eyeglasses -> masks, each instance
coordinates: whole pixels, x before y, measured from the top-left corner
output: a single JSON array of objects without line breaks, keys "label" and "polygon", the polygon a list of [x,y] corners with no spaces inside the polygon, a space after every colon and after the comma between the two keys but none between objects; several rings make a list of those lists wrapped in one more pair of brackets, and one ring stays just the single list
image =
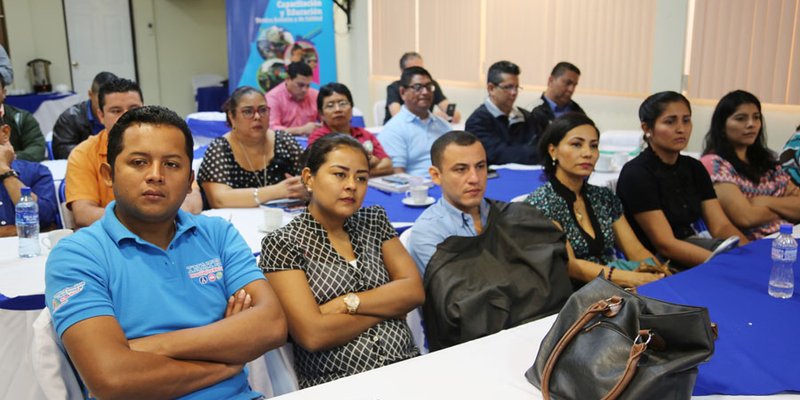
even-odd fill
[{"label": "eyeglasses", "polygon": [[350,102],[346,100],[341,100],[337,102],[332,101],[327,103],[323,106],[323,110],[327,111],[331,111],[337,108],[342,109],[346,109],[351,106]]},{"label": "eyeglasses", "polygon": [[510,85],[496,85],[496,87],[500,89],[508,92],[512,92],[514,91],[518,92],[523,90],[522,86],[517,85],[513,85],[509,84]]},{"label": "eyeglasses", "polygon": [[426,89],[431,93],[435,92],[436,88],[436,87],[433,83],[430,83],[426,84],[416,84],[405,86],[408,88],[412,90],[416,93],[420,93],[425,89]]},{"label": "eyeglasses", "polygon": [[243,108],[239,111],[242,116],[246,119],[253,119],[257,111],[260,117],[264,117],[268,115],[270,111],[270,107],[266,106],[262,106],[255,109],[249,107]]}]

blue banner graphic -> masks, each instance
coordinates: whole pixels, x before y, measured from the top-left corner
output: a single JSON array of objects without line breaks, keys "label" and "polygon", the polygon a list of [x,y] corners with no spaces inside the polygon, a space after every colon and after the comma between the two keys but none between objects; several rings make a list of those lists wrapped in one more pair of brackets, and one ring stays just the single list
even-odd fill
[{"label": "blue banner graphic", "polygon": [[336,81],[336,62],[334,38],[333,7],[332,0],[226,0],[228,41],[229,79],[230,92],[240,86],[247,85],[260,88],[266,92],[284,80],[287,76],[286,69],[291,62],[305,62],[311,66],[313,73],[313,87],[318,88],[320,84]]}]

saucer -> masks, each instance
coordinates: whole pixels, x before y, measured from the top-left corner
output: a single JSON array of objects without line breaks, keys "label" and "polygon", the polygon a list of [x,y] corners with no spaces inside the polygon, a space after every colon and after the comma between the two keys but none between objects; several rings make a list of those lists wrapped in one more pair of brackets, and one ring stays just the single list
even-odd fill
[{"label": "saucer", "polygon": [[425,207],[430,205],[434,203],[435,201],[434,197],[428,196],[424,202],[422,203],[414,203],[410,197],[407,197],[402,199],[402,203],[407,206],[414,207]]},{"label": "saucer", "polygon": [[269,229],[263,224],[260,224],[258,227],[258,231],[264,233],[269,233],[279,228],[280,227],[276,227]]}]

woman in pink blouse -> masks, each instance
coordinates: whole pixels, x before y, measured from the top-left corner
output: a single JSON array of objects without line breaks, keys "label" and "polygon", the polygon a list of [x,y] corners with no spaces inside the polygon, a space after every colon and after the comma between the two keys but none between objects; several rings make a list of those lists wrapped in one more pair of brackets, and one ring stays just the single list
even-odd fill
[{"label": "woman in pink blouse", "polygon": [[775,154],[766,147],[766,137],[760,102],[753,94],[739,89],[725,95],[718,104],[713,114],[710,128],[705,137],[704,151],[701,160],[711,177],[716,193],[725,212],[735,225],[752,239],[757,239],[778,231],[780,223],[787,221],[796,222],[800,219],[800,190],[792,183],[788,174],[778,165]]}]

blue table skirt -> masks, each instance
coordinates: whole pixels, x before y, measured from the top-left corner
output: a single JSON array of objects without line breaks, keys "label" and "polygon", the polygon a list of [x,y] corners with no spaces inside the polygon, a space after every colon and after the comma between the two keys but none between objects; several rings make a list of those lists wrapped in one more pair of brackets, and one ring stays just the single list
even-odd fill
[{"label": "blue table skirt", "polygon": [[800,341],[796,340],[800,332],[800,283],[795,270],[795,295],[790,299],[778,299],[770,297],[767,292],[771,263],[770,253],[771,241],[766,238],[722,254],[707,263],[676,275],[641,287],[639,293],[651,297],[675,303],[707,307],[712,321],[718,324],[719,332],[715,353],[709,362],[700,366],[694,395],[724,394],[729,395],[767,395],[787,391],[800,391]]},{"label": "blue table skirt", "polygon": [[15,107],[28,111],[31,113],[35,113],[44,101],[57,100],[65,97],[74,95],[74,92],[60,93],[51,92],[51,93],[28,94],[22,95],[8,95],[4,102]]},{"label": "blue table skirt", "polygon": [[[508,201],[519,195],[530,193],[544,183],[541,179],[543,170],[528,170],[524,171],[501,169],[498,173],[498,177],[487,181],[486,197],[497,200]],[[380,205],[386,209],[390,221],[412,223],[416,220],[426,207],[413,207],[404,205],[401,200],[405,197],[405,193],[395,193],[383,192],[371,187],[367,191],[363,206]],[[428,195],[438,200],[441,196],[441,190],[439,186],[433,186]]]},{"label": "blue table skirt", "polygon": [[45,306],[45,302],[44,295],[42,294],[14,297],[15,298],[8,298],[1,294],[0,295],[0,309],[13,310],[32,310],[43,309]]}]

